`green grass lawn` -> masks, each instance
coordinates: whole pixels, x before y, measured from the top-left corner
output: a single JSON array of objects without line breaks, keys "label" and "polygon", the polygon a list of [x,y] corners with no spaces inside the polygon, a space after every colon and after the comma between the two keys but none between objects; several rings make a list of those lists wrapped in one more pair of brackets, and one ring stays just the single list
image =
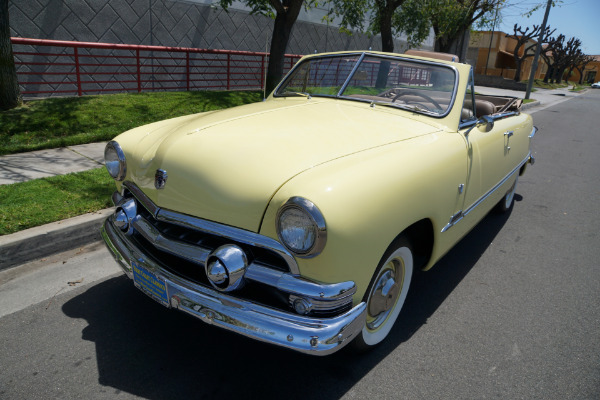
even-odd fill
[{"label": "green grass lawn", "polygon": [[0,235],[5,235],[29,228],[103,209],[112,206],[111,195],[115,190],[115,185],[104,167],[78,173],[38,179],[20,183],[0,186]]},{"label": "green grass lawn", "polygon": [[[569,86],[569,85],[570,84],[565,81],[564,81],[560,84],[556,83],[552,83],[548,82],[549,83],[544,83],[542,79],[536,79],[533,86],[537,88],[548,89],[552,89],[565,88]],[[527,84],[528,80],[524,80],[523,83]]]},{"label": "green grass lawn", "polygon": [[0,113],[0,155],[109,140],[126,130],[159,120],[200,112],[226,108],[259,101],[262,97],[262,91],[203,91],[201,92],[163,92],[56,98],[28,101],[21,107]]},{"label": "green grass lawn", "polygon": [[574,83],[572,88],[571,91],[576,92],[578,92],[586,89],[590,87],[590,85],[589,84],[585,84],[579,85],[578,83]]},{"label": "green grass lawn", "polygon": [[[195,113],[225,108],[260,101],[263,93],[256,91],[237,91],[233,92],[167,92],[58,98],[30,101],[16,109],[0,113],[0,155],[108,140],[131,128],[159,120]],[[0,185],[0,235],[5,235],[29,228],[99,210],[111,206],[111,195],[115,189],[114,181],[110,178],[104,167],[93,170],[8,185]]]}]

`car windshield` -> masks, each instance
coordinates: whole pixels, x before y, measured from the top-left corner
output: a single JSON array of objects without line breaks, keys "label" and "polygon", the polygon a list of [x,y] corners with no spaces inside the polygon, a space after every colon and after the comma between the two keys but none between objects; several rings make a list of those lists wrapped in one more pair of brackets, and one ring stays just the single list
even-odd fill
[{"label": "car windshield", "polygon": [[302,61],[285,80],[274,95],[278,97],[299,96],[307,97],[311,96],[338,97],[369,102],[374,104],[395,107],[435,116],[443,116],[447,114],[455,93],[456,75],[454,69],[446,65],[405,58],[395,58],[373,55],[354,54],[317,57]]}]

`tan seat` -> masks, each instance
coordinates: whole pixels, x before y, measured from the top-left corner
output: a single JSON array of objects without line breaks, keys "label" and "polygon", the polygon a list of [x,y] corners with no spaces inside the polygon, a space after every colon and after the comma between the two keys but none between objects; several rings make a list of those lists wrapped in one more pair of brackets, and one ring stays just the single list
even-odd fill
[{"label": "tan seat", "polygon": [[[476,119],[486,115],[494,114],[496,111],[496,106],[492,102],[480,99],[476,99],[475,102],[476,108],[475,113]],[[464,104],[462,115],[464,120],[469,118],[469,112],[472,116],[472,103],[470,100],[466,100]],[[467,110],[468,112],[464,111]]]},{"label": "tan seat", "polygon": [[476,100],[475,102],[476,110],[476,114],[477,118],[479,118],[485,115],[487,115],[494,114],[496,109],[495,105],[491,102],[483,100]]}]

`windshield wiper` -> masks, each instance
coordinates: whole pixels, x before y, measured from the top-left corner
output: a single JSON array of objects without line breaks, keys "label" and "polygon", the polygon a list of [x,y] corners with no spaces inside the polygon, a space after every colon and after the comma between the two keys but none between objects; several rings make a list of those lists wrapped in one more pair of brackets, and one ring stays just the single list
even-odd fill
[{"label": "windshield wiper", "polygon": [[399,104],[390,102],[380,101],[371,101],[371,108],[375,105],[380,105],[394,108],[398,108],[416,112],[420,112],[433,115],[437,115],[438,114],[424,107],[414,104],[410,105],[404,104]]},{"label": "windshield wiper", "polygon": [[302,92],[285,92],[281,94],[281,96],[286,97],[295,96],[306,97],[307,99],[311,99],[312,97],[310,93]]}]

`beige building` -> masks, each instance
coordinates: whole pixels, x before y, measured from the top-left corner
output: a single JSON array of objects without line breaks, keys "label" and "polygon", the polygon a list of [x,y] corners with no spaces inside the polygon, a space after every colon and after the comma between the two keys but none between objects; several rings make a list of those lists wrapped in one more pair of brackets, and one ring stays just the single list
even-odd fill
[{"label": "beige building", "polygon": [[[511,38],[507,38],[505,32],[499,31],[481,31],[472,33],[469,48],[470,52],[475,59],[475,74],[499,76],[509,79],[514,79],[516,70],[516,65],[514,55],[514,50],[517,44],[516,40]],[[527,80],[529,77],[533,60],[533,57],[529,57],[523,61],[521,69],[521,80]],[[547,71],[547,66],[541,57],[540,59],[535,77],[537,79],[542,79]],[[534,40],[529,40],[519,51],[519,55],[523,54],[525,48],[531,44],[538,43]]]},{"label": "beige building", "polygon": [[[516,70],[516,65],[514,55],[514,50],[517,43],[516,39],[506,37],[506,33],[501,31],[480,31],[471,33],[471,39],[469,45],[469,52],[471,60],[473,61],[476,74],[485,75],[500,76],[509,79],[514,79]],[[593,56],[597,60],[588,64],[583,71],[584,83],[600,82],[600,55]],[[521,80],[527,80],[530,74],[533,61],[533,57],[528,57],[523,61],[521,69]],[[544,59],[540,57],[537,70],[535,75],[535,79],[543,79],[548,69]],[[568,80],[574,82],[578,82],[580,77],[579,71],[574,69]],[[534,40],[529,40],[525,45],[520,48],[519,55],[523,54],[525,48],[532,44],[538,43]]]},{"label": "beige building", "polygon": [[[583,71],[583,83],[591,83],[600,81],[600,55],[591,56],[595,58],[595,60],[586,65],[585,69]],[[578,70],[574,69],[571,76],[569,78],[570,81],[578,82],[580,78],[580,74]]]}]

